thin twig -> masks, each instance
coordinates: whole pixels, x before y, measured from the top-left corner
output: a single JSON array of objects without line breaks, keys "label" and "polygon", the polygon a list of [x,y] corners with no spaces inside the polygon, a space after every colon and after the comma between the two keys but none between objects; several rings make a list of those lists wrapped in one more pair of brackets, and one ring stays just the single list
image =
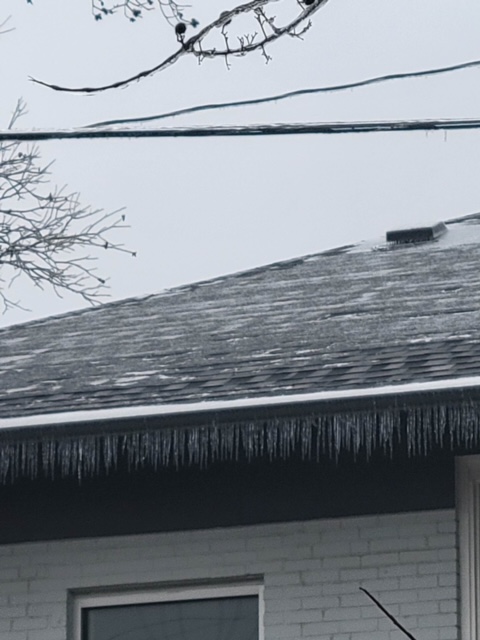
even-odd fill
[{"label": "thin twig", "polygon": [[0,35],[4,35],[13,31],[14,31],[14,27],[6,28],[7,23],[8,23],[11,18],[11,16],[9,16],[3,20],[0,24]]}]

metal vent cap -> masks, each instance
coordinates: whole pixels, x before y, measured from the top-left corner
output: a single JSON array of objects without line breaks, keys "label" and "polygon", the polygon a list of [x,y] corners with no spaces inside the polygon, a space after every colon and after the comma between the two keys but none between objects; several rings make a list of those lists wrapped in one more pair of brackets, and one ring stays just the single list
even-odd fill
[{"label": "metal vent cap", "polygon": [[444,222],[440,222],[433,225],[429,226],[406,229],[389,231],[386,234],[386,241],[397,244],[409,244],[433,241],[445,234],[448,230]]}]

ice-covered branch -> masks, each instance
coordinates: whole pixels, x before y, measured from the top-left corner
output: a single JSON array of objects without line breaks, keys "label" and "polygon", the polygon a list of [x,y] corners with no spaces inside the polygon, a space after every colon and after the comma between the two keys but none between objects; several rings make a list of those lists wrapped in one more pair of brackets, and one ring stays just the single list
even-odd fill
[{"label": "ice-covered branch", "polygon": [[[266,53],[266,47],[284,36],[301,37],[310,26],[309,19],[317,10],[325,5],[328,0],[286,0],[290,8],[294,9],[292,17],[283,24],[279,24],[276,17],[271,12],[275,0],[251,0],[230,10],[222,12],[219,17],[203,28],[196,34],[188,38],[188,24],[184,21],[175,23],[175,33],[181,45],[179,49],[151,68],[143,70],[128,78],[100,86],[67,87],[31,78],[34,82],[58,91],[85,93],[93,93],[122,87],[146,77],[164,70],[174,64],[181,58],[188,55],[195,56],[200,62],[206,59],[223,58],[227,61],[231,57],[240,57],[256,51],[262,53],[268,61],[269,57]],[[251,20],[251,31],[236,33],[235,26],[238,22],[242,25],[245,17]],[[220,46],[214,42],[216,35],[220,35]]]}]

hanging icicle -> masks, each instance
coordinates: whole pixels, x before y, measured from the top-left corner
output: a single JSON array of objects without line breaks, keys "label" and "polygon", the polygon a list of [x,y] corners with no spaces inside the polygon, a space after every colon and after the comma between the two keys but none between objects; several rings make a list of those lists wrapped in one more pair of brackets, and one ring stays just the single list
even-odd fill
[{"label": "hanging icicle", "polygon": [[391,457],[399,447],[410,456],[425,455],[435,447],[447,447],[452,450],[473,450],[480,446],[480,400],[465,399],[456,403],[442,402],[419,406],[393,404],[389,407],[380,408],[373,403],[370,409],[317,413],[295,417],[274,417],[245,421],[221,423],[214,419],[210,424],[132,429],[127,432],[108,432],[85,435],[74,435],[69,431],[42,432],[42,437],[22,439],[12,432],[4,435],[0,441],[0,483],[10,482],[20,477],[34,478],[41,474],[48,477],[76,477],[80,480],[114,470],[121,459],[125,459],[131,472],[147,466],[157,469],[163,467],[179,468],[186,465],[205,467],[216,461],[252,460],[266,455],[270,460],[287,458],[293,454],[300,454],[304,460],[317,460],[326,455],[336,460],[344,452],[368,458],[378,450]]}]

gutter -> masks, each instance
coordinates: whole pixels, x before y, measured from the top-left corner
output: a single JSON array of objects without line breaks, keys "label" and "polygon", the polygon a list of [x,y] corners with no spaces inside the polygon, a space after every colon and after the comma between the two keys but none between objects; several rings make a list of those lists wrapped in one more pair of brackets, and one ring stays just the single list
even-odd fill
[{"label": "gutter", "polygon": [[322,391],[313,393],[269,396],[172,404],[146,405],[134,405],[121,407],[40,414],[0,419],[0,431],[5,430],[30,429],[34,427],[48,427],[102,422],[116,420],[128,420],[139,418],[180,416],[190,414],[218,413],[235,410],[261,408],[290,407],[294,405],[302,405],[306,407],[311,403],[346,402],[365,399],[375,400],[392,396],[401,397],[406,395],[470,389],[480,389],[480,376],[456,378],[424,382],[419,382],[342,390]]}]

